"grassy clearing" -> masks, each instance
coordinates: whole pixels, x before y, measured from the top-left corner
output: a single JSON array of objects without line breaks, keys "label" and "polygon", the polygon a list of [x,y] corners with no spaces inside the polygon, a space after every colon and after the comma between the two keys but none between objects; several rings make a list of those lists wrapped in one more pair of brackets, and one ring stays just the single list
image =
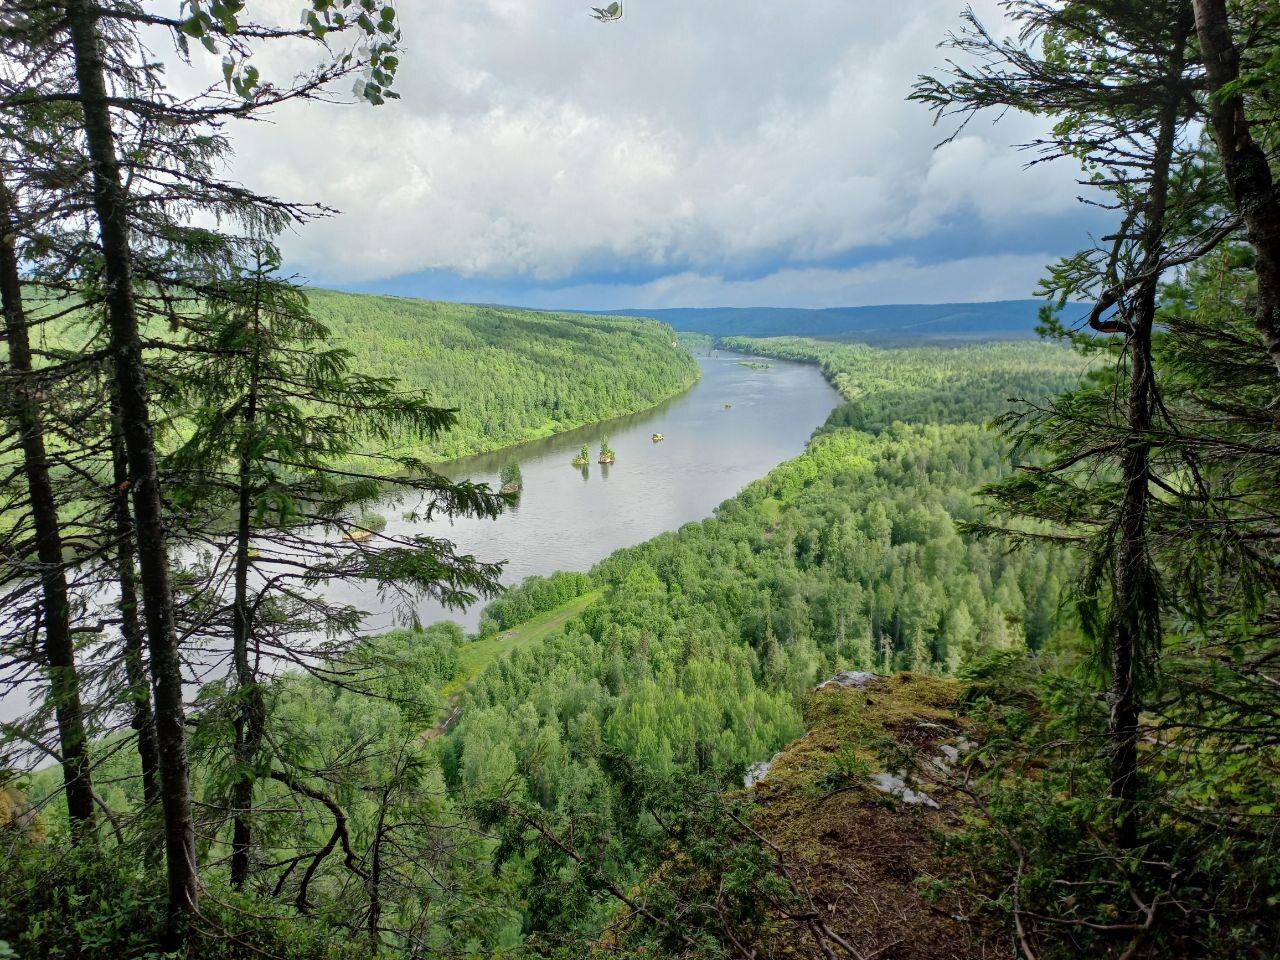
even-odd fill
[{"label": "grassy clearing", "polygon": [[552,635],[603,595],[603,589],[596,589],[508,630],[465,644],[459,651],[459,670],[457,676],[441,691],[447,695],[453,695],[459,691],[488,665],[515,650],[529,645]]}]

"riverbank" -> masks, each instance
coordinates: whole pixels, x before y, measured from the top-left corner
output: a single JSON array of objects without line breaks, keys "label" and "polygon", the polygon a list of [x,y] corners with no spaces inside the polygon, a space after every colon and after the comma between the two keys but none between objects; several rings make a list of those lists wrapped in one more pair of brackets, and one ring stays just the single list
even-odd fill
[{"label": "riverbank", "polygon": [[589,418],[579,421],[550,421],[538,428],[532,428],[519,439],[496,446],[480,445],[473,451],[432,465],[439,471],[454,470],[482,457],[519,454],[520,449],[544,440],[559,438],[631,418],[651,413],[692,390],[701,378],[701,368],[695,368],[692,376],[677,389],[653,402],[622,413],[594,419]]},{"label": "riverbank", "polygon": [[[494,472],[507,463],[520,461],[524,454],[535,452],[547,441],[557,441],[588,435],[595,436],[600,429],[620,425],[625,426],[637,418],[644,418],[659,411],[696,388],[702,378],[702,369],[695,361],[695,371],[692,377],[678,389],[648,405],[621,414],[569,424],[559,423],[549,425],[520,440],[489,448],[482,448],[470,453],[432,464],[433,469],[450,476],[466,476],[476,473]],[[593,457],[588,460],[588,465],[595,461]]]},{"label": "riverbank", "polygon": [[[495,483],[506,464],[518,463],[524,483],[519,504],[495,521],[463,518],[427,523],[406,519],[413,503],[375,508],[389,518],[389,533],[438,536],[453,541],[460,551],[486,561],[507,561],[503,582],[513,586],[532,574],[546,575],[558,570],[585,570],[620,547],[630,546],[712,514],[720,504],[784,461],[802,453],[813,431],[823,424],[840,399],[816,365],[779,361],[770,370],[753,370],[737,365],[745,355],[726,353],[695,358],[702,374],[692,388],[645,411],[488,453],[437,465],[450,478]],[[333,598],[373,612],[369,630],[396,627],[396,616],[374,592],[350,589]],[[478,628],[480,604],[467,611],[448,610],[428,599],[414,606],[419,623],[454,620],[472,633]],[[590,463],[584,470],[570,464],[585,442],[594,453],[606,435],[618,458],[613,466]],[[665,437],[661,444],[652,442],[655,432]]]},{"label": "riverbank", "polygon": [[353,368],[367,375],[396,378],[403,389],[423,391],[435,404],[456,410],[455,427],[434,437],[406,440],[403,452],[427,463],[439,463],[544,438],[596,422],[645,410],[688,389],[697,379],[697,366],[668,325],[647,318],[611,317],[317,290],[307,292],[312,313],[330,328],[332,345],[349,350]]}]

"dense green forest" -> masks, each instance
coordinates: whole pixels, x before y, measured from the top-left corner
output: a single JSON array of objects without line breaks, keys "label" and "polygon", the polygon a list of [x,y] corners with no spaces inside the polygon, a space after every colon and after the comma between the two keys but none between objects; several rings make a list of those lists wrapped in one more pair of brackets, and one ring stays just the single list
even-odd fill
[{"label": "dense green forest", "polygon": [[[719,508],[716,516],[614,554],[590,572],[534,578],[498,599],[485,610],[481,638],[468,640],[451,624],[376,638],[344,663],[382,703],[319,679],[298,677],[275,683],[271,697],[282,722],[307,745],[292,761],[312,770],[332,769],[343,752],[358,745],[363,760],[333,783],[340,794],[353,789],[386,754],[418,769],[413,786],[397,782],[410,804],[432,799],[428,832],[450,818],[492,825],[503,839],[429,868],[401,863],[406,892],[434,886],[430,938],[465,932],[468,949],[479,952],[559,940],[584,947],[613,916],[617,904],[563,855],[525,833],[520,817],[546,817],[546,829],[571,830],[577,844],[595,849],[606,882],[626,889],[653,868],[658,831],[625,815],[633,786],[618,757],[665,784],[688,772],[732,781],[803,732],[802,703],[813,684],[843,668],[949,673],[992,653],[1041,648],[1052,640],[1061,590],[1062,556],[1049,548],[1012,555],[997,543],[959,535],[956,525],[979,517],[972,490],[1005,474],[1002,441],[979,422],[938,424],[898,422],[874,434],[842,427],[825,430],[804,455],[782,465]],[[564,627],[493,662],[465,685],[459,722],[424,744],[418,738],[450,711],[469,649],[594,590],[597,597]],[[959,351],[951,363],[973,383],[1018,355],[1063,375],[1080,361],[1066,348],[1024,346],[1019,353],[1000,346]],[[933,350],[881,352],[877,369],[895,371],[906,391],[935,358]],[[103,781],[135,785],[110,789],[109,800],[120,811],[139,803],[132,758],[103,766]],[[265,829],[287,850],[323,842],[322,834],[289,814]],[[358,849],[375,831],[376,807],[359,802],[342,805]],[[317,871],[313,895],[341,884],[348,867],[334,861]],[[457,926],[462,898],[471,898],[479,916]],[[786,354],[798,345],[761,341],[756,350]],[[331,909],[361,911],[364,903],[337,898]],[[287,792],[280,788],[263,805],[286,804]],[[832,347],[861,357],[864,347]]]},{"label": "dense green forest", "polygon": [[[306,0],[289,30],[232,0],[149,5],[19,2],[0,17],[0,295],[4,325],[0,692],[33,692],[29,710],[0,729],[0,958],[481,960],[869,960],[1215,957],[1254,960],[1280,955],[1280,534],[1280,195],[1277,191],[1280,11],[1265,0],[1012,0],[997,31],[966,11],[933,71],[905,92],[953,137],[979,116],[1032,116],[1032,160],[1083,163],[1092,203],[1114,214],[1118,228],[1046,267],[1039,324],[1047,342],[890,350],[793,338],[734,341],[755,354],[818,362],[846,399],[806,448],[700,520],[578,570],[500,590],[501,566],[369,512],[390,492],[413,498],[425,517],[500,520],[519,496],[433,473],[428,459],[654,400],[688,383],[695,366],[660,324],[354,298],[305,292],[285,276],[275,237],[326,212],[224,178],[235,124],[332,95],[338,80],[369,108],[399,97],[400,12],[389,0]],[[175,97],[150,44],[171,40],[178,68],[205,50],[222,60],[222,82]],[[408,615],[424,597],[456,608],[491,600],[478,635]],[[371,587],[409,626],[375,636],[344,594]],[[292,76],[262,74],[292,42],[312,52]],[[75,314],[79,338],[44,337]]]},{"label": "dense green forest", "polygon": [[314,315],[330,328],[333,345],[352,351],[354,368],[371,375],[396,377],[405,388],[425,391],[438,405],[459,411],[451,429],[408,451],[428,462],[487,451],[645,409],[692,385],[698,370],[667,325],[657,321],[622,317],[600,317],[314,290],[307,295]]},{"label": "dense green forest", "polygon": [[[601,855],[592,861],[611,884],[626,889],[657,863],[635,854],[662,836],[651,824],[636,833],[627,813],[632,763],[662,784],[690,771],[734,780],[748,764],[766,758],[804,730],[801,707],[811,686],[841,669],[951,673],[994,653],[1040,649],[1051,642],[1059,619],[1064,556],[1050,548],[1012,555],[1000,543],[959,535],[956,526],[980,516],[971,491],[1005,473],[1003,443],[979,422],[940,424],[897,422],[875,434],[838,427],[816,438],[803,456],[782,465],[719,508],[715,517],[610,556],[591,573],[608,591],[558,636],[492,665],[467,691],[462,719],[445,740],[442,760],[461,790],[496,791],[513,782],[555,825]],[[616,909],[597,877],[580,876],[561,853],[525,843],[510,852],[524,871],[525,933],[547,938],[594,936]],[[537,581],[511,592],[495,606],[492,629],[510,626],[506,611],[516,607],[530,615],[588,588],[581,581]],[[962,352],[949,359],[975,383],[1014,355],[996,347]],[[930,349],[882,355],[877,369],[899,371],[904,392],[935,357]],[[1080,361],[1062,347],[1023,350],[1062,379]],[[547,889],[546,876],[572,868],[575,881]],[[864,348],[810,344],[813,349],[849,350],[861,359]],[[768,354],[775,344],[763,340],[755,348]]]},{"label": "dense green forest", "polygon": [[897,420],[910,423],[986,423],[1009,411],[1013,401],[1044,398],[1073,387],[1096,362],[1055,344],[1032,341],[946,348],[880,349],[867,346],[789,337],[761,339],[728,336],[720,342],[729,349],[793,360],[818,363],[829,380],[849,402],[834,410],[827,427],[847,426],[877,434]]}]

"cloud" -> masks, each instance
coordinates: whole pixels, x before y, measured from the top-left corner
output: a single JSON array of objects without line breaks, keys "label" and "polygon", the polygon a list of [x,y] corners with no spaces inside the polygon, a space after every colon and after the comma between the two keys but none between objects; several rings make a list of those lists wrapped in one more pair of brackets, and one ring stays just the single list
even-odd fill
[{"label": "cloud", "polygon": [[909,257],[896,257],[853,268],[785,268],[748,280],[689,271],[670,274],[642,283],[598,283],[530,286],[518,290],[474,287],[475,299],[516,303],[548,309],[625,309],[629,308],[785,306],[810,307],[896,303],[973,302],[1030,297],[1050,257],[1046,252],[961,258],[930,265]]},{"label": "cloud", "polygon": [[[1074,170],[1050,165],[1022,170],[1026,158],[1008,147],[1035,134],[1031,121],[974,122],[962,137],[935,151],[942,134],[924,108],[904,101],[913,80],[945,59],[935,44],[958,23],[959,0],[923,0],[893,5],[841,0],[707,2],[631,0],[622,24],[599,25],[579,0],[436,0],[399,6],[407,47],[398,87],[404,99],[383,107],[313,103],[281,109],[270,124],[237,128],[238,177],[254,187],[296,199],[320,199],[344,213],[283,238],[290,265],[326,283],[364,286],[422,271],[471,280],[476,291],[516,280],[533,293],[610,287],[662,298],[786,297],[797,303],[874,291],[882,300],[910,300],[911,283],[935,287],[946,276],[980,289],[1027,291],[1021,280],[975,284],[956,261],[945,268],[916,264],[903,250],[963,221],[990,241],[1035,217],[1050,230],[1075,210]],[[1028,259],[1062,243],[1046,241],[1035,249],[981,251],[1026,277]],[[982,0],[978,12],[1002,30],[995,0]],[[880,266],[832,267],[832,262],[879,257]],[[282,57],[263,71],[294,66]]]}]

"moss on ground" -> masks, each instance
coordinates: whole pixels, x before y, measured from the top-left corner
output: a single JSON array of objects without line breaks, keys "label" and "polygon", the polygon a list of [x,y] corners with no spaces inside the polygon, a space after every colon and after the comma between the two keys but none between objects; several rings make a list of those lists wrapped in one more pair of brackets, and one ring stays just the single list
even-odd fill
[{"label": "moss on ground", "polygon": [[[955,893],[929,893],[936,881],[966,867],[943,859],[936,840],[939,833],[959,828],[971,811],[967,799],[946,784],[939,762],[950,764],[948,753],[965,745],[965,722],[958,712],[965,688],[957,681],[906,673],[870,680],[863,688],[834,686],[814,691],[807,706],[807,733],[776,756],[765,780],[756,786],[752,823],[799,871],[828,928],[865,956],[886,960],[955,960],[1002,955],[999,928]],[[827,958],[808,926],[778,920],[769,936],[756,945],[759,958]],[[873,777],[886,772],[901,775],[908,787],[926,794],[938,807],[909,803],[876,787]]]}]

